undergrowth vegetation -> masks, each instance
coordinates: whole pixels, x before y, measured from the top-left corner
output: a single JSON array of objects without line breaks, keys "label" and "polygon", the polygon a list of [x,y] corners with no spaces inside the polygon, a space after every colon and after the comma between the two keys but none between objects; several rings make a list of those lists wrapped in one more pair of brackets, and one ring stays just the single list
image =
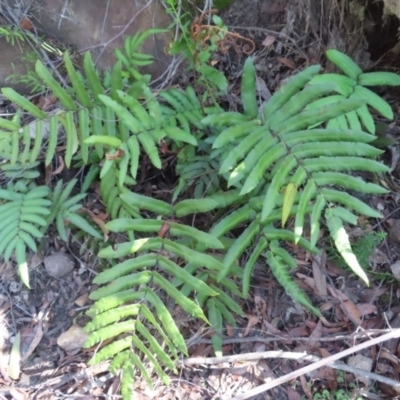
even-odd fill
[{"label": "undergrowth vegetation", "polygon": [[[200,99],[194,87],[166,89],[157,93],[149,87],[150,77],[141,73],[138,68],[151,62],[151,56],[139,52],[140,46],[146,37],[160,30],[152,30],[126,39],[125,48],[116,52],[118,61],[103,79],[96,70],[89,53],[85,54],[82,72],[75,68],[67,52],[63,56],[70,87],[62,87],[40,61],[36,62],[36,75],[58,100],[59,107],[49,112],[44,111],[10,88],[2,88],[3,95],[19,107],[12,120],[0,119],[0,169],[9,184],[0,191],[0,252],[7,262],[14,254],[22,281],[29,287],[27,252],[35,252],[47,229],[54,221],[61,239],[67,240],[67,228],[80,230],[97,239],[99,257],[110,261],[111,267],[101,272],[92,282],[100,287],[90,294],[94,303],[87,313],[92,319],[85,329],[91,333],[86,345],[96,349],[92,364],[111,358],[110,372],[122,371],[122,395],[130,400],[135,376],[139,373],[152,385],[151,373],[156,372],[166,384],[169,380],[166,370],[176,371],[181,353],[187,354],[185,341],[166,302],[168,298],[195,319],[201,319],[214,330],[213,345],[216,355],[221,354],[224,322],[235,326],[235,316],[243,313],[238,301],[249,295],[254,265],[259,262],[270,270],[289,295],[318,316],[323,315],[293,280],[290,272],[298,266],[286,243],[291,242],[311,253],[317,253],[322,227],[328,231],[339,253],[350,268],[368,284],[368,278],[352,250],[346,227],[358,224],[358,215],[380,219],[380,213],[351,193],[383,194],[386,189],[358,177],[356,172],[385,173],[390,169],[375,159],[382,153],[371,144],[375,127],[368,105],[387,118],[394,118],[390,106],[366,86],[400,84],[398,75],[383,72],[365,73],[347,56],[335,50],[328,50],[327,56],[344,74],[320,74],[320,65],[309,66],[288,80],[267,102],[261,103],[257,95],[255,66],[251,57],[244,62],[241,86],[242,112],[225,111],[215,100],[227,86],[222,83],[221,73],[212,69],[206,56],[195,69],[200,82],[212,82]],[[162,170],[165,154],[174,154],[178,185],[169,198],[152,198],[136,191],[141,164],[149,162],[154,170]],[[77,190],[77,181],[58,182],[53,189],[40,183],[40,165],[49,166],[61,153],[67,167],[84,166],[87,170],[86,179]],[[105,231],[81,206],[93,181],[100,181],[100,194],[110,216]]]}]

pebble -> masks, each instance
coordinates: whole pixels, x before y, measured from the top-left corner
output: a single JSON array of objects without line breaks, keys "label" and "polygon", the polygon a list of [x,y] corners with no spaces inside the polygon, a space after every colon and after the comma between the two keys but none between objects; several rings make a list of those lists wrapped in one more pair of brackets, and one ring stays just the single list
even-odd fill
[{"label": "pebble", "polygon": [[65,253],[59,252],[46,257],[45,257],[44,261],[44,265],[47,272],[52,276],[56,278],[61,278],[71,273],[74,268],[75,263],[73,257]]},{"label": "pebble", "polygon": [[83,328],[77,325],[72,325],[68,330],[60,335],[57,340],[57,345],[64,349],[68,353],[73,353],[81,349],[86,341],[89,335],[88,333],[84,332]]}]

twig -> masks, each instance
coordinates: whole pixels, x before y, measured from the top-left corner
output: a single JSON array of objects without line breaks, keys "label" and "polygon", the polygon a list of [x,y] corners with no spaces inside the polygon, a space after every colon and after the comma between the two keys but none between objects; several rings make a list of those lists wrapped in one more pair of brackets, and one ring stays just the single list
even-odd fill
[{"label": "twig", "polygon": [[[262,393],[273,388],[305,374],[325,366],[330,366],[333,362],[345,357],[358,351],[391,339],[400,337],[400,329],[396,329],[391,332],[380,337],[372,339],[326,358],[320,360],[312,364],[278,378],[272,381],[248,391],[244,394],[239,395],[232,398],[229,400],[244,400]],[[365,371],[361,372],[365,375]]]},{"label": "twig", "polygon": [[[294,352],[272,351],[267,351],[265,352],[259,352],[242,354],[220,357],[210,357],[206,358],[202,357],[196,357],[184,359],[180,363],[186,366],[203,364],[207,365],[211,365],[236,362],[251,361],[259,361],[263,359],[274,358],[295,359],[293,360],[316,362],[323,360],[319,357],[307,354],[306,352],[300,353]],[[326,366],[366,377],[372,380],[379,381],[394,387],[400,388],[400,382],[394,380],[380,375],[378,374],[350,366],[342,362],[334,362]],[[216,368],[226,368],[226,366],[216,366]]]},{"label": "twig", "polygon": [[[300,337],[280,336],[270,337],[254,336],[250,336],[252,337],[223,338],[223,344],[250,343],[258,342],[263,343],[267,343],[279,341],[315,341],[315,339],[307,337]],[[385,334],[386,333],[391,332],[391,330],[372,329],[348,335],[341,334],[327,337],[322,337],[317,340],[319,342],[329,342],[341,340],[351,340],[371,335]],[[200,344],[212,344],[212,339],[196,338],[187,340],[187,347],[189,347]]]}]

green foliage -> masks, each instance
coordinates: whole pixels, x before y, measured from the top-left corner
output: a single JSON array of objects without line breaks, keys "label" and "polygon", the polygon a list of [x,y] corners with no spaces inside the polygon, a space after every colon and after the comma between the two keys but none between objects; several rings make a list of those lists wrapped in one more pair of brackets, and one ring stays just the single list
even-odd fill
[{"label": "green foliage", "polygon": [[377,111],[386,118],[393,119],[393,112],[390,105],[387,102],[365,86],[400,85],[400,76],[393,73],[385,72],[380,72],[364,73],[356,63],[348,56],[336,50],[332,49],[326,52],[328,59],[342,70],[345,75],[335,74],[330,74],[318,75],[311,80],[310,84],[333,83],[336,85],[335,91],[339,94],[326,97],[310,104],[307,108],[312,109],[324,105],[333,104],[344,99],[362,99],[366,104],[355,110],[350,110],[330,120],[327,125],[328,128],[361,130],[363,126],[368,131],[373,134],[375,133],[375,124],[372,116],[367,106],[369,106]]},{"label": "green foliage", "polygon": [[12,27],[13,26],[2,26],[4,27],[0,27],[0,37],[4,36],[7,42],[14,46],[15,44],[19,43],[19,41],[23,42],[24,41],[24,37],[20,29]]},{"label": "green foliage", "polygon": [[[100,273],[93,282],[100,286],[90,296],[95,302],[87,313],[93,320],[85,327],[90,334],[86,347],[108,342],[93,357],[92,364],[111,358],[111,372],[122,369],[122,391],[124,398],[130,398],[134,376],[138,371],[151,385],[151,368],[167,384],[169,378],[161,366],[175,372],[180,353],[187,353],[185,342],[166,303],[169,299],[193,318],[202,320],[214,330],[213,345],[216,353],[221,354],[224,322],[235,325],[235,314],[243,314],[237,300],[248,296],[253,268],[261,256],[286,292],[317,315],[322,315],[291,278],[290,270],[298,265],[284,245],[288,241],[316,254],[321,226],[326,225],[338,251],[353,271],[367,282],[368,278],[353,251],[345,229],[348,224],[357,225],[357,215],[380,217],[378,212],[354,196],[346,193],[348,189],[361,193],[387,193],[384,189],[355,176],[354,171],[385,172],[389,169],[374,159],[382,153],[370,144],[376,137],[355,125],[345,126],[334,121],[356,115],[368,130],[367,103],[389,115],[385,105],[371,95],[352,96],[348,89],[367,90],[361,85],[380,82],[398,84],[394,75],[365,75],[343,55],[331,51],[328,55],[348,76],[332,82],[318,76],[320,66],[311,66],[293,77],[264,104],[257,103],[255,67],[250,57],[244,64],[241,93],[243,112],[225,112],[219,106],[203,108],[194,89],[190,86],[184,91],[173,88],[154,94],[148,85],[148,77],[140,74],[138,67],[148,64],[152,59],[137,51],[147,34],[126,39],[125,52],[117,51],[118,62],[104,80],[97,72],[89,54],[84,56],[82,74],[75,70],[68,53],[63,56],[71,88],[63,88],[39,60],[36,64],[36,73],[62,105],[55,114],[45,112],[11,89],[2,89],[3,95],[34,119],[27,125],[19,112],[12,120],[0,119],[0,156],[8,161],[0,167],[15,182],[0,192],[0,215],[13,210],[7,229],[1,232],[3,255],[8,258],[15,252],[22,279],[27,284],[25,246],[36,252],[35,238],[40,239],[47,226],[54,221],[61,237],[66,241],[65,221],[99,240],[101,236],[88,220],[78,213],[87,190],[96,178],[100,179],[100,193],[111,219],[106,226],[111,232],[123,234],[124,239],[102,246],[98,257],[111,261],[112,267]],[[171,202],[134,193],[144,157],[153,169],[163,169],[161,146],[178,154],[176,168],[179,181]],[[50,166],[59,140],[65,143],[65,165],[91,166],[78,194],[72,194],[77,181],[71,181],[63,188],[61,180],[51,192],[46,186],[35,187],[33,180],[40,175],[36,169],[40,161]],[[201,213],[207,213],[212,222],[202,228],[188,223]],[[331,103],[332,92],[340,90],[340,95]],[[245,254],[249,255],[243,268],[239,266]]]},{"label": "green foliage", "polygon": [[[370,258],[373,254],[377,246],[384,240],[386,236],[386,232],[378,232],[372,231],[366,233],[359,238],[351,241],[351,245],[352,249],[358,260],[360,265],[364,270],[368,270],[370,265]],[[346,267],[346,264],[334,247],[328,247],[327,251],[329,259],[336,262],[340,267]]]}]

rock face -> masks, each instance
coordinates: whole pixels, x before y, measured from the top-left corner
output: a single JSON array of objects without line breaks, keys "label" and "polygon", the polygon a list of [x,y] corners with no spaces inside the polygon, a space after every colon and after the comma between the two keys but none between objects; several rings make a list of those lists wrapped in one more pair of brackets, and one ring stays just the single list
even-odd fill
[{"label": "rock face", "polygon": [[[94,0],[76,1],[54,0],[33,0],[31,9],[23,11],[19,6],[20,1],[8,0],[12,15],[22,21],[23,17],[27,14],[38,33],[47,37],[54,38],[60,42],[73,45],[79,50],[90,48],[93,57],[100,69],[105,69],[115,64],[114,49],[123,46],[124,38],[128,35],[132,35],[139,30],[143,31],[150,28],[166,28],[171,22],[170,17],[160,3],[155,0],[146,8],[146,1],[142,0]],[[164,72],[169,62],[169,58],[163,51],[168,42],[167,34],[148,37],[141,50],[154,56],[157,61],[145,71],[156,77]],[[14,63],[19,73],[24,70],[20,60],[20,55],[30,49],[22,48],[22,50],[17,46],[13,46],[0,38],[0,51],[2,55],[0,69],[0,86],[9,86],[9,83],[4,84],[6,77],[13,73],[12,63]]]}]

